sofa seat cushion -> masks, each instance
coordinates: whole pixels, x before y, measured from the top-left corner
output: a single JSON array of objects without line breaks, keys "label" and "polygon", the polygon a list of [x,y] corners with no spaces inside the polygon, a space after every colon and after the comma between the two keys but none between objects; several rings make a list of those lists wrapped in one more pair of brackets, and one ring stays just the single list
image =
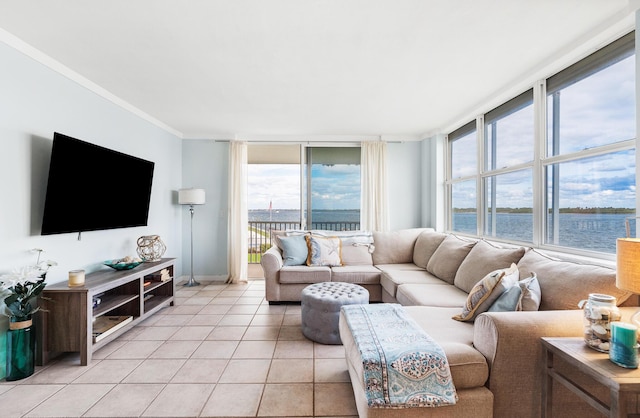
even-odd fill
[{"label": "sofa seat cushion", "polygon": [[446,308],[426,306],[409,306],[404,308],[409,315],[433,338],[441,345],[449,361],[454,383],[457,389],[470,388],[484,385],[489,377],[489,368],[485,357],[473,347],[474,330],[473,323],[460,322],[453,320],[452,316],[459,312],[459,308]]},{"label": "sofa seat cushion", "polygon": [[384,288],[391,296],[396,297],[397,287],[403,284],[433,284],[435,285],[440,284],[450,286],[450,285],[429,273],[424,270],[391,270],[391,269],[382,272],[380,280],[383,290]]},{"label": "sofa seat cushion", "polygon": [[418,266],[413,263],[399,263],[397,264],[377,264],[376,267],[381,271],[394,271],[398,270],[403,271],[409,270],[416,271],[424,271],[424,269]]},{"label": "sofa seat cushion", "polygon": [[279,282],[285,284],[308,283],[308,284],[331,281],[331,268],[328,266],[284,266],[280,269],[279,276]]},{"label": "sofa seat cushion", "polygon": [[350,265],[348,266],[332,267],[331,281],[336,282],[342,282],[360,284],[380,284],[381,273],[379,269],[371,265]]},{"label": "sofa seat cushion", "polygon": [[452,285],[422,284],[404,284],[398,287],[396,294],[396,298],[399,303],[405,306],[419,306],[442,307],[457,307],[456,314],[460,312],[468,297],[467,293]]}]

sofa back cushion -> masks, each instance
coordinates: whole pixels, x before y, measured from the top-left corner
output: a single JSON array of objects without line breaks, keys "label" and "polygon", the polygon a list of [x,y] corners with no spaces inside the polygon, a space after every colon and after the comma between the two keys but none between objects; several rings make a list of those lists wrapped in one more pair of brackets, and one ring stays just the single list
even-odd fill
[{"label": "sofa back cushion", "polygon": [[372,254],[368,251],[370,251],[370,246],[362,246],[355,244],[342,243],[342,261],[344,266],[353,265],[373,265],[373,261]]},{"label": "sofa back cushion", "polygon": [[373,260],[374,264],[386,264],[413,263],[413,258],[414,246],[418,237],[426,228],[412,228],[388,232],[373,232],[373,236],[375,248],[373,255]]},{"label": "sofa back cushion", "polygon": [[469,253],[476,243],[476,241],[467,241],[453,235],[447,235],[435,251],[428,262],[426,270],[437,277],[451,284],[454,284],[454,280],[458,269],[462,262]]},{"label": "sofa back cushion", "polygon": [[468,293],[473,289],[473,287],[489,273],[499,269],[506,269],[513,263],[518,263],[524,254],[525,248],[521,247],[517,248],[502,248],[480,239],[461,263],[455,275],[454,285]]},{"label": "sofa back cushion", "polygon": [[413,263],[420,267],[425,269],[432,255],[448,234],[437,232],[430,227],[418,236],[414,246],[413,259]]},{"label": "sofa back cushion", "polygon": [[577,309],[580,301],[588,298],[589,293],[601,293],[616,297],[618,305],[624,302],[631,294],[615,287],[616,275],[616,270],[600,266],[575,263],[551,258],[533,249],[528,249],[518,263],[518,267],[521,279],[528,277],[534,272],[537,277],[541,291],[540,310],[556,310]]}]

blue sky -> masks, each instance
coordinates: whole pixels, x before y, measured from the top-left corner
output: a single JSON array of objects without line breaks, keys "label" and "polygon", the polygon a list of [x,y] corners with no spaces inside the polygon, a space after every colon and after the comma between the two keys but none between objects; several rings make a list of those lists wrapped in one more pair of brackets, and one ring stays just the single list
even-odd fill
[{"label": "blue sky", "polygon": [[[561,90],[560,95],[560,152],[564,154],[635,138],[636,133],[635,108],[635,57],[632,56],[604,70]],[[560,207],[635,207],[635,155],[633,151],[626,151],[560,164]],[[497,168],[533,161],[533,110],[531,106],[498,121]],[[532,174],[529,170],[498,176],[498,207],[530,207],[533,195]],[[458,177],[474,174],[476,170],[476,150],[473,135],[453,145],[459,157],[454,163],[457,169],[453,175]],[[454,207],[475,207],[476,194],[473,182],[457,185],[454,201]]]},{"label": "blue sky", "polygon": [[[300,166],[292,164],[284,165],[249,165],[248,206],[249,210],[260,209],[268,209],[271,200],[274,209],[300,209]],[[312,168],[312,205],[314,209],[360,209],[360,165],[325,165],[315,164]]]},{"label": "blue sky", "polygon": [[281,165],[269,164],[260,165],[250,164],[248,170],[248,210],[262,209],[267,210],[272,200],[274,209],[291,209],[300,207],[300,169],[299,165],[293,164],[285,164]]}]

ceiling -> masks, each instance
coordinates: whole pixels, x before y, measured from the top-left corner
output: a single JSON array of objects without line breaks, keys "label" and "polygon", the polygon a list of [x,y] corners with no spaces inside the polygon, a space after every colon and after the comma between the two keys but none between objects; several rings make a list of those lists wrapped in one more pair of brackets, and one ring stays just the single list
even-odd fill
[{"label": "ceiling", "polygon": [[184,138],[269,139],[305,137],[329,138],[365,136],[416,139],[452,128],[530,87],[536,79],[546,76],[634,27],[633,0],[187,0],[0,0],[0,40],[32,55],[70,77]]}]

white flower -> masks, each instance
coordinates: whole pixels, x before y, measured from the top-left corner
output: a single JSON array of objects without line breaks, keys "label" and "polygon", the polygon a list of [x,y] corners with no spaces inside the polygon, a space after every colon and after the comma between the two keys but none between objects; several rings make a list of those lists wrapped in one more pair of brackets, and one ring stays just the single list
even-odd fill
[{"label": "white flower", "polygon": [[39,263],[35,267],[41,270],[43,272],[41,273],[46,273],[50,267],[59,265],[57,263],[57,262],[51,260],[47,260]]},{"label": "white flower", "polygon": [[11,273],[0,276],[0,289],[5,290],[12,288],[17,284],[23,285],[29,282],[36,282],[40,280],[43,273],[42,269],[36,266],[27,266],[20,268],[16,269]]}]

